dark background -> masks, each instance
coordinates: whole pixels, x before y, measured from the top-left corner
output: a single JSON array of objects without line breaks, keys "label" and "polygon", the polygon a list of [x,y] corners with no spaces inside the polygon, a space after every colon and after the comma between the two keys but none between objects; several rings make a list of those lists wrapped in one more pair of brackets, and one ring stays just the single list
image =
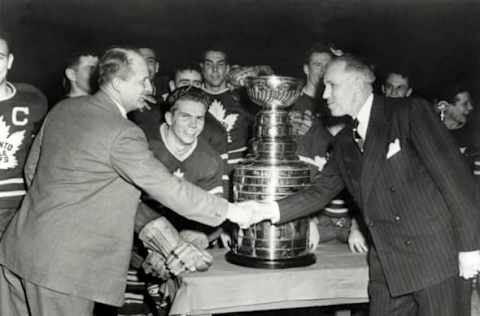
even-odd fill
[{"label": "dark background", "polygon": [[273,1],[251,0],[0,0],[0,23],[14,35],[13,50],[15,57],[14,67],[9,76],[9,81],[21,81],[33,83],[42,89],[52,101],[61,95],[61,79],[65,61],[73,51],[91,49],[100,53],[109,46],[119,44],[153,47],[159,56],[161,74],[166,75],[178,61],[198,60],[201,51],[208,43],[219,42],[229,50],[231,64],[269,64],[280,74],[303,77],[301,66],[304,52],[315,41],[333,42],[340,48],[361,55],[376,67],[379,79],[387,65],[396,64],[406,65],[413,72],[414,86],[419,94],[433,99],[450,82],[461,78],[470,82],[477,91],[480,45],[480,1],[448,0],[411,1],[351,0],[281,0]]}]

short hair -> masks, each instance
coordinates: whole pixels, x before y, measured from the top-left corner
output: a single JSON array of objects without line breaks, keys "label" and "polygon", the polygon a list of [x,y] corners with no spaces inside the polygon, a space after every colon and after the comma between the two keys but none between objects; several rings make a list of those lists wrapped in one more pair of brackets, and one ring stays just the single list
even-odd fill
[{"label": "short hair", "polygon": [[444,100],[448,102],[453,104],[455,100],[455,98],[458,94],[464,92],[468,92],[471,96],[471,89],[468,84],[464,81],[457,81],[457,82],[449,84],[444,90],[443,88],[443,92],[441,95],[442,100]]},{"label": "short hair", "polygon": [[130,77],[132,70],[131,66],[132,60],[128,53],[133,53],[138,54],[134,49],[126,48],[115,47],[108,50],[105,53],[101,58],[99,62],[98,69],[98,80],[99,86],[101,86],[112,81],[114,77],[118,77],[124,80]]},{"label": "short hair", "polygon": [[338,57],[334,57],[330,63],[337,62],[345,62],[345,72],[353,72],[360,76],[360,77],[365,83],[372,84],[375,80],[375,76],[373,71],[370,66],[359,58],[350,54],[346,54]]},{"label": "short hair", "polygon": [[11,44],[12,46],[12,38],[11,33],[1,27],[0,28],[0,39],[4,41],[6,44],[8,53],[11,53],[12,51]]},{"label": "short hair", "polygon": [[65,65],[65,69],[70,68],[75,68],[79,66],[81,57],[92,56],[97,56],[97,54],[93,52],[89,51],[77,51],[70,54],[70,55],[67,59]]},{"label": "short hair", "polygon": [[[64,70],[69,68],[71,69],[75,69],[75,71],[80,64],[80,61],[81,57],[90,56],[97,56],[94,52],[86,51],[79,51],[72,53],[67,59],[65,64],[65,68]],[[63,74],[62,85],[63,87],[65,92],[67,93],[69,92],[71,88],[71,84],[64,72]],[[90,80],[92,85],[93,81],[94,80]],[[94,76],[95,76],[96,70],[93,75]]]},{"label": "short hair", "polygon": [[201,103],[205,106],[206,110],[212,102],[212,98],[205,92],[201,89],[196,87],[190,86],[185,86],[176,89],[171,93],[168,96],[166,100],[166,112],[170,112],[172,113],[176,110],[177,106],[177,102],[181,100],[189,100]]},{"label": "short hair", "polygon": [[198,72],[201,76],[202,72],[198,64],[190,62],[186,63],[179,64],[174,68],[173,77],[172,79],[175,79],[178,73],[188,71],[194,71]]},{"label": "short hair", "polygon": [[204,49],[201,56],[201,61],[202,63],[205,59],[207,53],[212,51],[216,52],[220,52],[224,54],[226,64],[229,64],[229,60],[227,50],[222,44],[217,43],[209,46]]},{"label": "short hair", "polygon": [[384,80],[385,81],[387,80],[388,76],[392,75],[390,74],[395,74],[399,75],[403,78],[405,78],[407,82],[409,87],[413,87],[412,82],[411,76],[408,70],[407,69],[399,68],[395,68],[387,72],[386,73]]},{"label": "short hair", "polygon": [[315,53],[325,53],[331,56],[333,56],[329,46],[323,43],[319,42],[317,43],[316,43],[311,47],[307,50],[304,56],[304,64],[307,65],[310,63],[311,56]]}]

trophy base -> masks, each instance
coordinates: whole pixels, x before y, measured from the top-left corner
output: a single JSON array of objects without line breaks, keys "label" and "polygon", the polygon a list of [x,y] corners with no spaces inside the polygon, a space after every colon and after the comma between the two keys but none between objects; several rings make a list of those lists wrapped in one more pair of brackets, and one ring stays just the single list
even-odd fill
[{"label": "trophy base", "polygon": [[229,251],[225,256],[227,260],[231,263],[243,266],[258,268],[273,269],[279,269],[296,267],[307,266],[315,263],[316,259],[315,254],[311,253],[301,256],[293,258],[283,259],[276,259],[274,260],[258,258],[241,256]]}]

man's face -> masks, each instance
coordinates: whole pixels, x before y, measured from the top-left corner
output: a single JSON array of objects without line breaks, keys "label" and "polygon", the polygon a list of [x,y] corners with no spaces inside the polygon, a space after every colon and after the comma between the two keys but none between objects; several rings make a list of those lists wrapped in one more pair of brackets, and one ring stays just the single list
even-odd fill
[{"label": "man's face", "polygon": [[229,65],[227,64],[226,57],[225,53],[217,51],[207,51],[204,60],[201,64],[204,80],[207,87],[221,88],[226,82],[226,76],[229,70]]},{"label": "man's face", "polygon": [[199,88],[201,87],[202,83],[202,78],[201,74],[197,71],[193,70],[186,70],[178,72],[177,71],[175,78],[175,88],[179,88],[185,86],[193,86]]},{"label": "man's face", "polygon": [[135,109],[145,107],[145,97],[153,93],[152,86],[150,81],[146,62],[144,58],[136,53],[128,52],[128,56],[131,61],[131,72],[129,77],[124,80],[118,77],[114,79],[115,86],[121,100],[122,105],[127,111],[127,112]]},{"label": "man's face", "polygon": [[11,67],[13,62],[13,56],[9,51],[9,49],[7,43],[2,39],[0,39],[0,84],[1,84],[5,83],[8,71]]},{"label": "man's face", "polygon": [[304,72],[307,77],[307,81],[316,87],[318,83],[323,76],[325,72],[326,67],[328,63],[332,59],[331,54],[318,52],[314,52],[310,57],[308,65],[304,65]]},{"label": "man's face", "polygon": [[206,106],[200,102],[191,100],[180,100],[175,103],[176,109],[172,112],[167,112],[165,119],[176,140],[183,145],[190,145],[195,141],[202,131],[204,127],[205,116],[206,110]]},{"label": "man's face", "polygon": [[345,72],[345,62],[341,61],[332,63],[327,67],[324,79],[325,89],[322,97],[327,100],[328,106],[333,116],[340,116],[347,115],[354,116],[358,113],[353,112],[359,107],[359,95],[360,87],[355,74],[350,72]]},{"label": "man's face", "polygon": [[463,123],[467,121],[467,117],[473,109],[472,100],[470,95],[468,91],[464,91],[459,93],[455,96],[453,105],[449,106],[447,110],[447,115],[450,115],[455,121]]},{"label": "man's face", "polygon": [[395,98],[399,98],[411,96],[410,95],[413,90],[409,87],[408,78],[405,77],[399,74],[394,73],[390,73],[386,78],[385,83],[382,87],[383,92],[386,97]]},{"label": "man's face", "polygon": [[149,76],[150,80],[153,80],[158,71],[159,67],[159,64],[155,53],[152,49],[148,48],[141,48],[137,51],[145,58],[147,64]]},{"label": "man's face", "polygon": [[91,77],[95,70],[98,64],[98,56],[86,55],[88,56],[82,56],[79,58],[79,62],[77,66],[70,68],[73,70],[75,83],[77,87],[89,95],[91,92]]}]

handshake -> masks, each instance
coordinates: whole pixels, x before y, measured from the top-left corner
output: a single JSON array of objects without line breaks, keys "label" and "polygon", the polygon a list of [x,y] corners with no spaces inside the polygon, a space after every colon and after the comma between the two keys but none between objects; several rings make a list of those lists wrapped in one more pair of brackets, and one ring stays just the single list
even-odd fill
[{"label": "handshake", "polygon": [[238,224],[240,228],[245,229],[252,225],[265,220],[270,220],[274,223],[278,221],[280,216],[278,206],[276,202],[272,201],[252,201],[247,201],[235,203],[234,204],[230,203],[229,206],[226,217],[232,222]]}]

